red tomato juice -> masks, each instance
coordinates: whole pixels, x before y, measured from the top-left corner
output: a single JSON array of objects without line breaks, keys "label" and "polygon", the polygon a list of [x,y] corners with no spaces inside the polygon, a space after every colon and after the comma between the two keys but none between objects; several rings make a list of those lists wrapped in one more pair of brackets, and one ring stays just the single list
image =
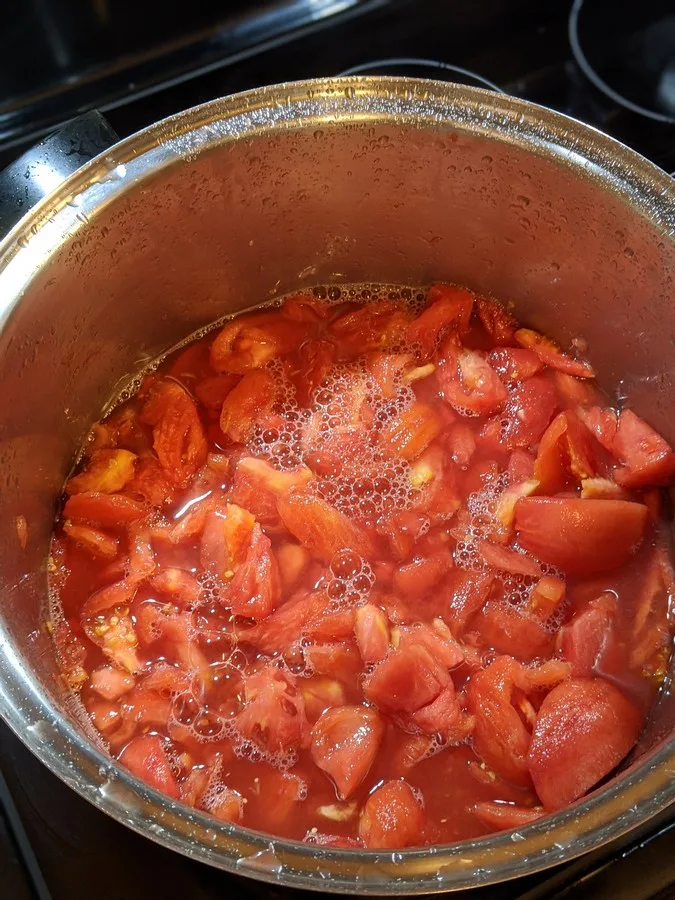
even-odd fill
[{"label": "red tomato juice", "polygon": [[615,410],[597,387],[591,365],[517,322],[498,302],[453,285],[437,284],[424,291],[375,287],[316,289],[236,317],[169,355],[94,428],[65,490],[50,559],[52,633],[61,670],[113,756],[150,785],[219,819],[284,837],[337,846],[380,848],[446,843],[528,823],[567,805],[598,785],[630,754],[668,668],[673,572],[661,491],[675,476],[675,456],[665,441],[630,409]]}]

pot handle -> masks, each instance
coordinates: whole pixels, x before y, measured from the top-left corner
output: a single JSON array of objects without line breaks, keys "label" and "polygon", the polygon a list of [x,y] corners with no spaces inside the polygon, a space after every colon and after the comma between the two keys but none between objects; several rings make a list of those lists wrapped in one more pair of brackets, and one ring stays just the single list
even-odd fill
[{"label": "pot handle", "polygon": [[0,237],[4,236],[38,201],[51,192],[71,174],[87,162],[116,143],[120,138],[98,110],[91,110],[69,121],[23,154],[0,173]]}]

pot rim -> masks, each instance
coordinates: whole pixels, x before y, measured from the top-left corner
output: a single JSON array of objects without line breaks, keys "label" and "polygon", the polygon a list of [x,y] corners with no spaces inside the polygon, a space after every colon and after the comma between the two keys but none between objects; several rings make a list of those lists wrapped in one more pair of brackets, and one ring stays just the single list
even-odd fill
[{"label": "pot rim", "polygon": [[[328,892],[389,895],[407,895],[465,889],[530,874],[574,858],[618,838],[667,808],[675,799],[675,736],[663,742],[611,783],[564,810],[518,830],[453,844],[389,852],[328,848],[281,839],[217,821],[150,788],[99,750],[56,709],[15,649],[4,625],[0,625],[0,712],[14,732],[51,771],[97,807],[144,836],[193,859],[263,881]],[[625,146],[589,126],[532,103],[482,89],[401,77],[354,77],[319,79],[261,88],[218,99],[170,117],[126,139],[81,168],[27,214],[0,245],[0,327],[4,326],[37,270],[103,206],[162,169],[229,142],[286,131],[342,127],[346,124],[407,126],[473,134],[516,145],[570,168],[577,176],[596,180],[653,224],[666,240],[675,241],[675,184],[664,172]]]}]

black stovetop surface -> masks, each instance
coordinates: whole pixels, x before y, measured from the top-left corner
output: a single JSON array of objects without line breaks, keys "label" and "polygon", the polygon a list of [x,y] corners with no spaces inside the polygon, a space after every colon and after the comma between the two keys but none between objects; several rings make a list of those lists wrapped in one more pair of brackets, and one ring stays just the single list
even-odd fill
[{"label": "black stovetop surface", "polygon": [[[167,115],[222,95],[276,82],[334,75],[374,59],[397,57],[429,58],[471,69],[503,90],[568,113],[618,137],[670,172],[675,170],[675,125],[655,124],[631,114],[592,89],[573,60],[566,29],[571,0],[474,0],[471,4],[446,0],[295,0],[271,3],[198,3],[195,10],[154,2],[133,5],[126,0],[33,0],[25,4],[0,37],[0,168],[20,154],[34,139],[85,108],[101,107],[120,136],[125,136]],[[0,724],[0,897],[10,900],[148,900],[213,900],[227,896],[271,900],[289,900],[304,894],[240,879],[171,853],[111,820],[56,779]],[[675,897],[675,819],[671,814],[652,824],[639,835],[553,871],[497,887],[470,892],[470,900],[662,900]],[[606,1],[607,13],[630,5]]]}]

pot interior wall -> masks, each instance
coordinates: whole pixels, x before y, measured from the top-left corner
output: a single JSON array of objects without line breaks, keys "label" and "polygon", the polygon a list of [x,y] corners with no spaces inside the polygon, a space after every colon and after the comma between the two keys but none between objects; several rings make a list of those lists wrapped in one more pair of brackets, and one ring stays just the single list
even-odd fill
[{"label": "pot interior wall", "polygon": [[[98,213],[39,271],[0,336],[0,377],[3,387],[0,450],[2,600],[0,610],[18,651],[37,674],[45,690],[63,702],[50,642],[40,623],[46,595],[46,556],[56,497],[79,443],[121,379],[198,327],[269,296],[313,283],[368,280],[418,284],[438,279],[454,280],[513,302],[520,319],[568,344],[573,337],[584,337],[603,385],[616,389],[671,440],[675,440],[672,391],[675,320],[671,304],[675,254],[673,244],[601,182],[568,161],[537,155],[505,141],[440,130],[353,124],[277,134],[227,143],[134,184]],[[666,705],[646,737],[649,744],[671,729],[673,715]],[[16,515],[26,517],[30,541],[22,551],[15,530]]]}]

